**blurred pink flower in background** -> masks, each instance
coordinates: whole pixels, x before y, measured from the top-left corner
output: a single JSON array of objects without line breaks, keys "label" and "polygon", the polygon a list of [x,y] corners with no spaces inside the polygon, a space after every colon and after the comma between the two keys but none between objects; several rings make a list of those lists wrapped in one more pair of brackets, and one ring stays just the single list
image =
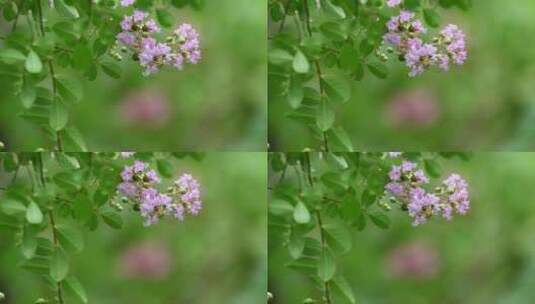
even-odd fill
[{"label": "blurred pink flower in background", "polygon": [[440,261],[438,252],[434,247],[422,242],[410,242],[399,246],[390,251],[386,258],[387,272],[397,278],[429,279],[436,275],[440,268]]},{"label": "blurred pink flower in background", "polygon": [[160,91],[153,89],[143,89],[145,90],[133,91],[123,98],[118,105],[118,110],[121,120],[130,125],[141,125],[145,127],[159,128],[166,124],[169,120],[170,104],[168,98]]},{"label": "blurred pink flower in background", "polygon": [[168,276],[172,266],[171,254],[165,246],[159,243],[147,241],[135,244],[125,250],[118,260],[118,271],[121,276],[131,279],[136,279],[157,280],[164,279]]},{"label": "blurred pink flower in background", "polygon": [[386,104],[385,111],[386,120],[395,127],[402,125],[424,126],[429,126],[436,122],[440,116],[440,106],[435,95],[428,91],[424,90],[413,90],[402,92],[396,95]]}]

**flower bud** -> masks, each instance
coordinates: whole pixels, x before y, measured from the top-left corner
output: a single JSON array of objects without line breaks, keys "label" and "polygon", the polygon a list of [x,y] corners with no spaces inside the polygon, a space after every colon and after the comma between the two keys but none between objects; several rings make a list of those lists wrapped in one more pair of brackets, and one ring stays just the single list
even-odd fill
[{"label": "flower bud", "polygon": [[4,300],[5,298],[5,297],[4,293],[0,292],[0,301]]}]

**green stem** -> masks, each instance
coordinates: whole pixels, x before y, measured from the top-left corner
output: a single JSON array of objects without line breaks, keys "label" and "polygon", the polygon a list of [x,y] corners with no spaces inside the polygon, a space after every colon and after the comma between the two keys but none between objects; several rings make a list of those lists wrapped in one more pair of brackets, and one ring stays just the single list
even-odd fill
[{"label": "green stem", "polygon": [[[315,67],[315,72],[317,77],[320,94],[321,98],[320,102],[325,102],[325,89],[322,82],[322,78],[323,76],[319,60],[314,58],[313,62]],[[312,31],[310,17],[310,13],[309,9],[308,0],[303,0],[304,5],[305,19],[306,28],[309,36],[312,37]],[[329,152],[329,146],[327,133],[324,131],[322,133],[324,149],[325,152]]]},{"label": "green stem", "polygon": [[[310,156],[310,152],[306,152],[304,159],[305,164],[302,164],[302,169],[306,175],[310,186],[312,189],[314,186],[314,181],[312,177],[311,161]],[[318,225],[320,232],[320,242],[322,247],[322,251],[326,250],[327,246],[326,241],[326,237],[323,230],[322,225],[322,220],[320,210],[316,208],[315,215]],[[332,304],[330,287],[329,282],[324,282],[324,286],[323,290],[324,292],[323,299],[326,304]]]},{"label": "green stem", "polygon": [[[316,210],[315,214],[316,216],[316,220],[317,220],[320,231],[320,240],[322,248],[322,251],[326,250],[327,245],[326,244],[326,239],[322,226],[322,221],[321,214],[319,210]],[[324,300],[325,304],[332,304],[330,288],[329,282],[327,281],[328,282],[324,282]]]},{"label": "green stem", "polygon": [[[49,60],[48,63],[49,71],[51,76],[51,80],[53,92],[53,96],[57,97],[57,91],[56,78],[54,66],[52,60]],[[44,38],[45,35],[44,24],[44,19],[41,0],[38,0],[39,25],[40,30],[41,34]],[[60,131],[56,131],[56,148],[59,152],[63,152],[63,147],[61,135]],[[54,102],[58,102],[55,99]]]},{"label": "green stem", "polygon": [[[49,210],[48,214],[49,218],[52,228],[52,232],[54,245],[55,247],[59,247],[58,237],[56,231],[56,226],[54,217],[53,212],[52,210]],[[56,283],[57,295],[58,300],[59,304],[64,304],[63,294],[62,287],[62,283],[61,281]]]},{"label": "green stem", "polygon": [[[52,234],[53,242],[55,247],[59,247],[58,236],[56,230],[56,224],[52,208],[48,211],[48,215],[52,229]],[[46,187],[46,180],[44,174],[42,153],[38,153],[38,165],[37,163],[38,168],[39,178],[42,188],[45,189]],[[62,285],[61,281],[56,283],[57,295],[58,300],[59,304],[64,304]]]}]

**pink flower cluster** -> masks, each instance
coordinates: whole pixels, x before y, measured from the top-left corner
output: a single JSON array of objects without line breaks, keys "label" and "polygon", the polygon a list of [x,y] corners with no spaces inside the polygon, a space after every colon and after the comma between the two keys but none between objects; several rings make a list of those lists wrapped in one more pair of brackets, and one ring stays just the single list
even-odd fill
[{"label": "pink flower cluster", "polygon": [[139,210],[141,215],[145,220],[145,225],[149,226],[158,222],[163,216],[168,215],[182,221],[186,214],[197,215],[202,208],[202,204],[200,196],[200,185],[190,174],[184,174],[177,179],[172,187],[170,187],[166,193],[162,193],[155,188],[161,181],[157,173],[149,167],[146,163],[136,160],[132,166],[125,166],[121,174],[122,181],[117,187],[117,191],[122,195],[134,203],[135,210]]},{"label": "pink flower cluster", "polygon": [[405,61],[406,66],[410,69],[409,76],[414,77],[423,73],[424,71],[432,66],[436,66],[447,72],[451,64],[460,65],[464,64],[467,58],[466,42],[464,33],[455,25],[447,25],[440,33],[437,37],[433,38],[431,43],[425,42],[421,36],[427,32],[421,21],[417,19],[415,13],[405,10],[401,10],[400,14],[391,18],[387,23],[388,32],[383,35],[384,42],[395,48],[401,60]]},{"label": "pink flower cluster", "polygon": [[428,219],[435,215],[441,215],[448,220],[452,219],[453,211],[461,215],[465,215],[469,209],[470,205],[468,187],[468,183],[457,174],[453,174],[443,181],[442,185],[436,188],[435,192],[431,193],[424,189],[424,185],[429,184],[429,179],[422,169],[418,169],[417,164],[409,161],[403,161],[400,166],[394,164],[389,174],[390,181],[385,187],[385,195],[392,197],[401,204],[402,208],[408,212],[409,216],[413,218],[413,225],[416,226],[427,222]]},{"label": "pink flower cluster", "polygon": [[166,37],[165,42],[161,42],[156,39],[154,34],[160,32],[160,29],[155,21],[149,18],[149,14],[143,11],[135,10],[133,15],[124,17],[121,23],[121,27],[122,31],[117,35],[117,42],[128,49],[132,54],[133,58],[139,62],[144,71],[144,76],[158,72],[164,66],[172,66],[182,71],[184,63],[197,64],[201,58],[200,41],[198,32],[189,24],[182,24],[177,27],[172,34]]}]

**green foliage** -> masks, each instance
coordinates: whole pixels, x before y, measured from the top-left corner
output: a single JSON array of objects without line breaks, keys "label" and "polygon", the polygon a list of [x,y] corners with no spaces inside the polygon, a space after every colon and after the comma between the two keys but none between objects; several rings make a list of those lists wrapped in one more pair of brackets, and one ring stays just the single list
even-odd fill
[{"label": "green foliage", "polygon": [[[83,303],[88,303],[88,297],[84,288],[78,279],[74,276],[75,268],[69,266],[71,257],[81,254],[86,247],[86,234],[97,229],[101,221],[112,229],[122,229],[123,221],[117,202],[116,188],[120,181],[120,172],[127,162],[116,153],[0,153],[0,167],[3,174],[11,172],[11,183],[0,189],[0,229],[14,229],[15,242],[20,249],[23,259],[19,267],[44,277],[46,281],[57,282],[56,289],[66,288]],[[173,161],[190,156],[194,159],[202,159],[202,155],[195,153],[139,153],[135,156],[144,161],[154,163],[164,178],[171,178],[177,175]],[[26,174],[22,180],[22,171]]]},{"label": "green foliage", "polygon": [[[86,151],[86,146],[78,131],[68,127],[75,122],[69,120],[69,105],[84,99],[83,85],[100,77],[99,71],[113,78],[119,78],[121,74],[121,66],[113,62],[120,56],[114,53],[115,37],[120,30],[119,23],[126,10],[118,6],[118,1],[77,1],[57,0],[53,1],[33,0],[31,1],[1,1],[4,20],[12,23],[11,31],[3,37],[4,42],[0,54],[0,74],[9,74],[6,84],[10,87],[9,94],[15,96],[15,100],[20,102],[24,110],[19,115],[43,130],[54,146],[49,149],[76,151]],[[182,8],[190,6],[196,9],[202,8],[203,0],[185,0],[183,1],[167,1],[156,4],[149,1],[137,1],[137,6],[154,14],[164,27],[174,26],[173,8]],[[76,145],[66,145],[71,141],[67,137],[76,132]]]},{"label": "green foliage", "polygon": [[[338,123],[335,118],[341,103],[345,103],[352,99],[352,88],[366,77],[385,79],[389,76],[388,56],[382,46],[383,36],[386,32],[386,23],[394,11],[386,6],[385,1],[309,0],[269,0],[269,9],[272,26],[270,30],[269,61],[269,96],[274,102],[288,104],[289,108],[283,105],[271,108],[270,115],[274,117],[281,116],[278,112],[282,110],[286,111],[285,116],[307,127],[319,144],[309,148],[325,151],[354,151],[353,146],[343,127]],[[431,1],[404,1],[404,6],[422,14],[424,19],[429,26],[436,27],[440,24],[440,15]],[[447,8],[456,6],[465,9],[469,8],[469,1],[439,1],[440,7]]]},{"label": "green foliage", "polygon": [[[365,229],[378,231],[390,228],[392,214],[396,208],[401,212],[407,211],[402,205],[393,204],[384,196],[385,186],[389,181],[388,175],[391,168],[396,162],[385,153],[351,153],[306,152],[302,153],[270,153],[269,158],[272,174],[270,180],[276,182],[270,186],[271,192],[268,211],[269,235],[269,245],[275,252],[280,245],[287,248],[287,266],[311,278],[313,282],[323,282],[316,285],[321,296],[312,296],[307,292],[308,296],[320,303],[333,303],[333,298],[345,298],[346,303],[358,303],[352,288],[343,277],[345,266],[341,261],[343,256],[349,253],[354,246],[355,235]],[[438,175],[440,159],[453,157],[449,154],[441,155],[437,153],[404,153],[404,157],[421,164]],[[277,277],[272,277],[272,281],[277,282]],[[462,154],[455,154],[464,157],[468,155]],[[274,282],[274,292],[277,288]]]}]

